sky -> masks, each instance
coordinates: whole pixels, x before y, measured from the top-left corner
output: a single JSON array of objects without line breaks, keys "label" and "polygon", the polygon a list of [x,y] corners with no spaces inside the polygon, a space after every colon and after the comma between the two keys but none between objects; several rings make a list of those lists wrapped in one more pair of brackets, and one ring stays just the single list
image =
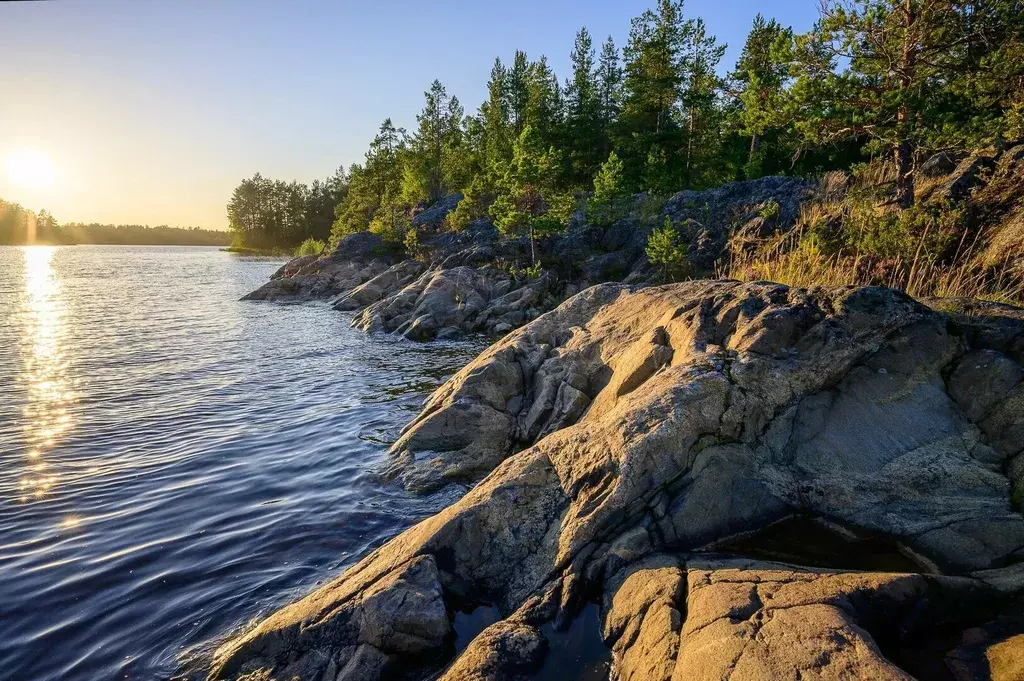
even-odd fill
[{"label": "sky", "polygon": [[[257,171],[268,177],[305,182],[331,175],[338,167],[360,162],[382,119],[413,129],[425,90],[436,77],[473,113],[486,96],[486,81],[496,55],[508,62],[518,48],[534,59],[545,53],[562,82],[571,74],[569,56],[577,29],[586,25],[598,46],[608,34],[622,47],[632,18],[654,4],[654,0],[518,0],[511,2],[438,0],[417,2],[389,0],[335,2],[238,0],[61,1],[0,3],[0,155],[0,198],[54,214],[58,221],[174,225],[227,229],[225,206],[235,185]],[[730,46],[721,67],[726,71],[736,60],[755,13],[760,11],[799,31],[808,30],[816,17],[816,0],[739,1],[691,0],[685,5],[688,16],[702,16],[712,33]]]}]

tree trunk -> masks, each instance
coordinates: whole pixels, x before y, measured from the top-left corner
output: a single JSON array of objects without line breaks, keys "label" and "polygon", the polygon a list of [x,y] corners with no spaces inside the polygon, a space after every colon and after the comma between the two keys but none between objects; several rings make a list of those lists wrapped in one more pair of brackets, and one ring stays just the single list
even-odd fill
[{"label": "tree trunk", "polygon": [[752,135],[749,149],[748,158],[748,165],[752,164],[756,155],[760,148],[761,140],[760,135],[756,134]]},{"label": "tree trunk", "polygon": [[914,115],[907,102],[908,93],[914,82],[916,73],[917,49],[921,37],[917,35],[919,29],[918,20],[912,0],[904,0],[904,32],[899,71],[899,85],[901,100],[897,113],[897,130],[898,138],[895,150],[896,180],[896,199],[900,207],[905,209],[913,206],[915,201],[914,190],[914,162],[915,152],[912,127]]},{"label": "tree trunk", "polygon": [[[913,147],[911,140],[904,139],[899,142],[895,150],[895,163],[897,171],[896,186],[896,198],[899,206],[904,209],[912,207],[915,201],[915,193]],[[901,118],[905,114],[902,110],[899,114]]]},{"label": "tree trunk", "polygon": [[696,122],[695,121],[696,114],[695,110],[695,106],[691,105],[689,111],[689,116],[687,142],[687,147],[685,163],[686,180],[689,187],[691,183],[691,177],[690,177],[692,165],[693,144],[693,140]]},{"label": "tree trunk", "polygon": [[533,224],[531,221],[529,232],[530,237],[531,255],[531,267],[536,265],[534,230]]}]

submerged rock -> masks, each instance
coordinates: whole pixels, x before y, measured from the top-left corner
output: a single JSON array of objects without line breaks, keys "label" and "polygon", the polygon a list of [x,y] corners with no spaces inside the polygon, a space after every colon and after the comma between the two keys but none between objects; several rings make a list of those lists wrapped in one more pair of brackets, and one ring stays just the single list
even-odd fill
[{"label": "submerged rock", "polygon": [[[414,490],[483,479],[455,504],[399,535],[330,583],[222,646],[215,656],[211,679],[373,679],[435,676],[453,655],[447,616],[459,602],[492,602],[503,618],[482,631],[448,667],[444,679],[525,679],[543,671],[547,638],[595,601],[601,603],[601,637],[611,650],[614,679],[935,678],[935,669],[967,679],[979,657],[999,660],[1000,669],[1014,670],[1024,625],[1011,618],[1024,604],[1024,519],[1010,501],[1011,479],[1023,468],[1020,364],[1024,322],[1010,318],[954,319],[884,288],[792,289],[775,284],[705,281],[641,289],[608,284],[586,290],[498,342],[438,389],[392,449],[388,474]],[[766,560],[757,532],[793,516],[826,522],[823,530],[793,530],[808,548],[769,542],[788,562]],[[899,572],[846,562],[853,551],[840,546],[851,531],[885,543]]]}]

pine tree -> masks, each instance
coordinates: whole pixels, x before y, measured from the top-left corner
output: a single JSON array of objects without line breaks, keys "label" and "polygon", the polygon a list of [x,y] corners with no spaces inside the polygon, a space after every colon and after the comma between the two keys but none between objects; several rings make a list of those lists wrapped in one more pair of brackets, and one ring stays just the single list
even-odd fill
[{"label": "pine tree", "polygon": [[382,205],[392,208],[389,222],[394,223],[396,206],[401,198],[404,170],[400,157],[404,155],[406,130],[395,127],[390,118],[383,122],[367,153],[364,165],[353,165],[350,169],[347,196],[335,209],[336,218],[332,231],[332,242],[336,243],[340,238],[359,231],[367,230]]},{"label": "pine tree", "polygon": [[517,50],[515,54],[512,67],[507,72],[505,91],[506,104],[513,141],[519,138],[526,123],[526,113],[529,100],[529,63],[526,53]]},{"label": "pine tree", "polygon": [[588,218],[594,225],[608,225],[625,216],[632,200],[632,194],[625,188],[624,167],[617,154],[613,151],[597,173],[594,179],[593,185],[594,189],[593,194],[587,206]]},{"label": "pine tree", "polygon": [[[883,153],[891,159],[895,170],[895,201],[903,208],[914,204],[914,171],[920,150],[941,139],[944,146],[963,146],[976,137],[971,113],[977,110],[970,95],[953,87],[972,78],[979,54],[1005,54],[1002,49],[1020,39],[1021,9],[1017,1],[980,3],[957,0],[831,0],[822,5],[821,15],[812,32],[799,38],[796,53],[798,79],[794,85],[790,111],[807,143],[820,144],[852,138],[869,139],[868,151]],[[1008,68],[1019,73],[1023,70],[1019,56]]]},{"label": "pine tree", "polygon": [[610,154],[613,129],[618,120],[622,95],[622,80],[623,76],[619,61],[619,52],[610,35],[602,47],[596,74],[598,90],[597,94],[599,115],[602,135],[602,146],[603,156]]},{"label": "pine tree", "polygon": [[488,83],[488,99],[482,107],[481,113],[484,131],[484,156],[483,163],[485,167],[496,161],[508,159],[511,154],[509,99],[507,90],[509,75],[499,58],[495,58]]},{"label": "pine tree", "polygon": [[556,76],[549,66],[546,57],[542,55],[538,61],[530,64],[527,71],[527,101],[523,118],[524,126],[530,126],[541,148],[547,149],[551,146],[561,146],[561,127],[563,115],[563,104],[560,87]]},{"label": "pine tree", "polygon": [[459,188],[458,165],[461,161],[462,122],[463,110],[457,98],[449,96],[443,84],[436,79],[425,94],[425,107],[417,117],[419,125],[417,132],[410,140],[404,175],[404,192],[406,201],[411,203],[424,198],[431,203]]},{"label": "pine tree", "polygon": [[659,0],[656,12],[648,10],[633,20],[629,38],[624,54],[625,72],[622,109],[620,115],[620,145],[627,155],[624,160],[638,170],[648,157],[652,148],[657,145],[664,149],[678,149],[681,141],[680,130],[676,114],[682,83],[682,50],[690,25],[683,17],[681,0]]},{"label": "pine tree", "polygon": [[786,124],[781,115],[784,110],[786,90],[791,79],[789,73],[789,59],[792,52],[793,34],[791,29],[782,27],[776,20],[767,21],[759,12],[756,17],[734,70],[728,75],[729,91],[735,102],[732,118],[739,133],[749,139],[744,171],[746,178],[753,178],[775,171],[779,165],[776,159],[780,156],[787,156],[788,149],[762,149],[763,138],[769,130],[781,131]]},{"label": "pine tree", "polygon": [[528,124],[515,142],[512,161],[507,163],[499,183],[499,192],[490,209],[498,229],[507,236],[527,234],[530,242],[532,266],[537,264],[535,243],[539,233],[550,233],[563,227],[571,212],[571,197],[557,189],[558,164],[555,149],[543,147],[539,135]]},{"label": "pine tree", "polygon": [[685,144],[683,150],[683,186],[689,188],[701,188],[718,184],[725,179],[720,161],[720,134],[723,118],[718,99],[721,83],[716,70],[727,46],[717,44],[716,38],[707,34],[703,20],[699,18],[689,23],[683,44],[682,59],[683,80],[681,94],[681,104],[684,118],[685,134]]},{"label": "pine tree", "polygon": [[570,177],[573,183],[581,185],[588,184],[599,166],[605,144],[604,140],[605,124],[602,116],[599,84],[595,67],[595,54],[590,35],[586,28],[582,28],[577,35],[574,49],[571,54],[573,69],[573,77],[566,81],[565,94],[566,116],[566,128],[565,143],[568,148],[571,165]]},{"label": "pine tree", "polygon": [[680,241],[679,234],[670,217],[666,216],[664,223],[662,227],[654,229],[647,240],[646,254],[650,263],[660,268],[662,280],[666,282],[685,275],[689,271],[688,247]]}]

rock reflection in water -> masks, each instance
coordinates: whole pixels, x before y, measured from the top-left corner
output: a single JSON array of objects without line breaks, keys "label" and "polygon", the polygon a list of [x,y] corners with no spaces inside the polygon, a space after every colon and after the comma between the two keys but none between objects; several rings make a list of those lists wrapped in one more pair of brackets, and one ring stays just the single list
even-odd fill
[{"label": "rock reflection in water", "polygon": [[541,668],[533,678],[537,681],[602,681],[608,678],[611,660],[611,651],[602,640],[600,610],[596,603],[586,605],[565,631],[556,631],[550,623],[541,629],[549,644],[548,651]]},{"label": "rock reflection in water", "polygon": [[870,535],[838,524],[804,516],[797,516],[779,522],[753,533],[717,544],[715,550],[728,554],[820,568],[890,572],[930,573],[936,571],[934,567],[902,545],[888,538]]}]

